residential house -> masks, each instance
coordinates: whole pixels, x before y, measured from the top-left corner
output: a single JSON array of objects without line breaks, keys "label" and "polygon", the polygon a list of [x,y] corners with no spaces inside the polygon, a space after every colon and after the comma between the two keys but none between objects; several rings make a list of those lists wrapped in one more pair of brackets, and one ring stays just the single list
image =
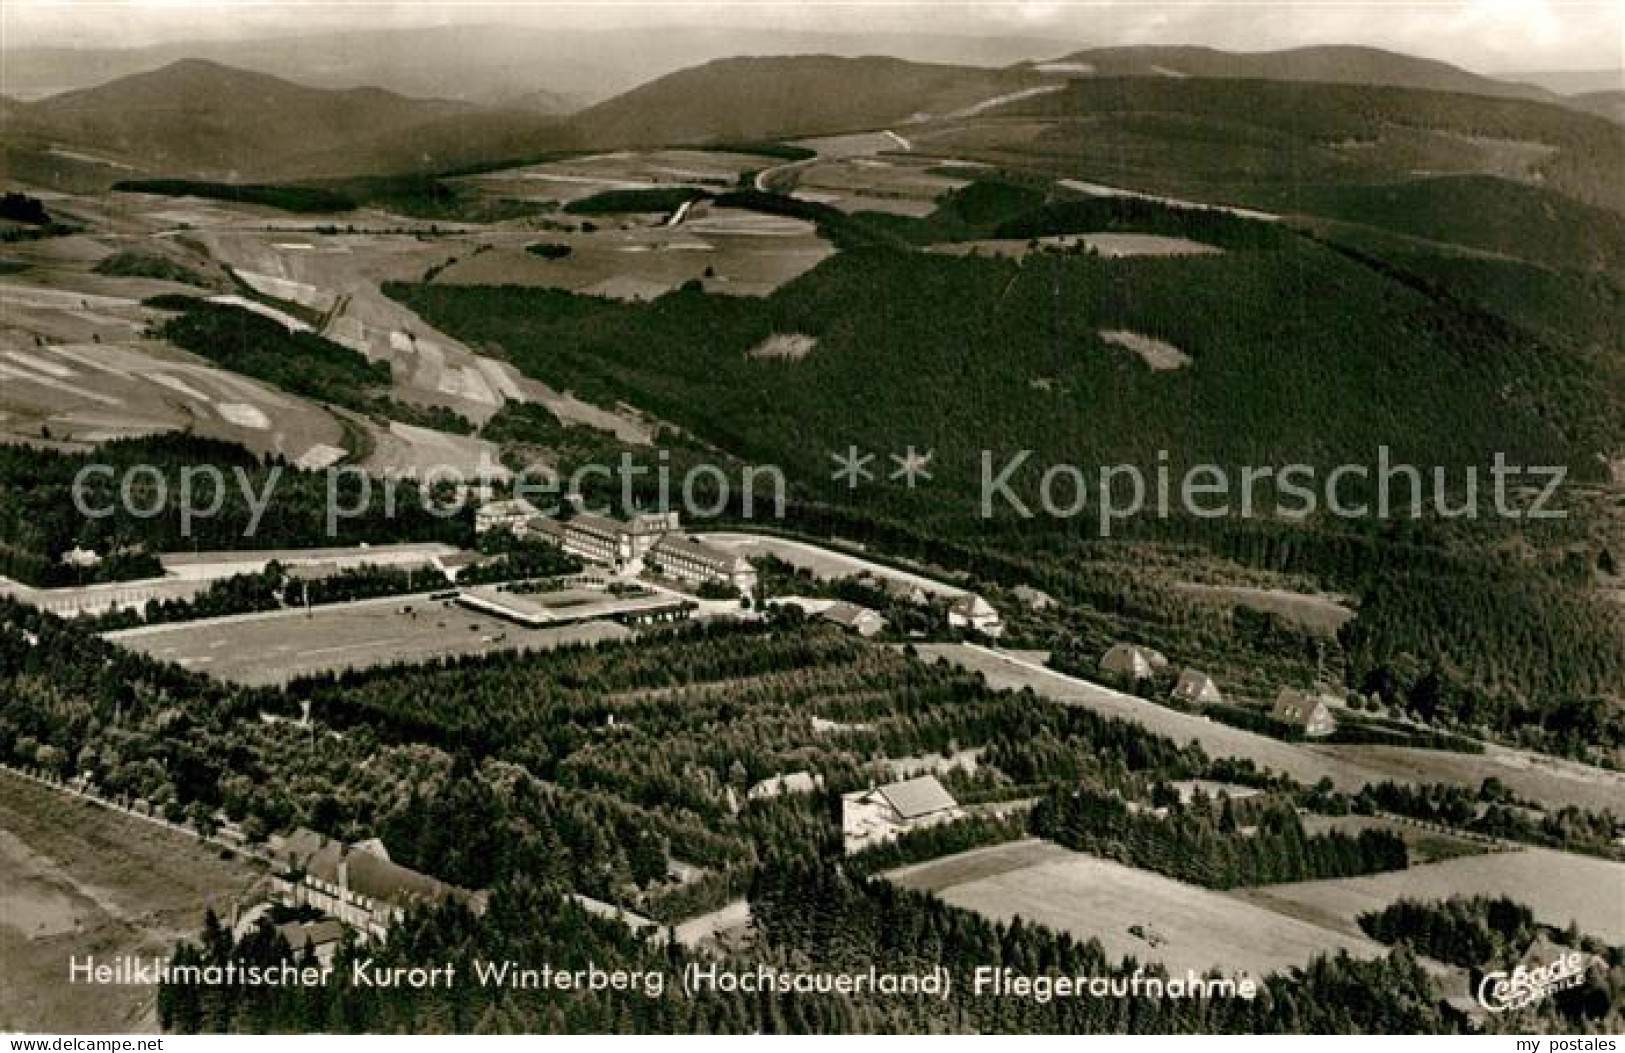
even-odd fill
[{"label": "residential house", "polygon": [[913,778],[843,795],[843,834],[847,851],[852,852],[888,842],[907,832],[955,820],[964,814],[957,802],[933,774]]},{"label": "residential house", "polygon": [[324,966],[330,965],[346,930],[343,924],[332,918],[306,922],[295,921],[276,926],[276,930],[290,946],[296,955],[301,955],[308,948],[312,951],[318,964]]},{"label": "residential house", "polygon": [[1324,697],[1310,694],[1294,688],[1281,688],[1271,711],[1271,718],[1278,723],[1293,729],[1309,737],[1325,737],[1336,730],[1336,721]]},{"label": "residential house", "polygon": [[871,637],[882,631],[887,624],[886,619],[874,610],[848,602],[842,601],[832,605],[821,612],[820,617],[862,637]]},{"label": "residential house", "polygon": [[1134,644],[1116,643],[1105,653],[1099,663],[1100,670],[1133,681],[1152,678],[1169,664],[1166,657],[1154,649]]},{"label": "residential house", "polygon": [[1222,703],[1224,699],[1216,683],[1208,674],[1192,668],[1186,668],[1182,672],[1171,694],[1172,698],[1190,705],[1198,706]]}]

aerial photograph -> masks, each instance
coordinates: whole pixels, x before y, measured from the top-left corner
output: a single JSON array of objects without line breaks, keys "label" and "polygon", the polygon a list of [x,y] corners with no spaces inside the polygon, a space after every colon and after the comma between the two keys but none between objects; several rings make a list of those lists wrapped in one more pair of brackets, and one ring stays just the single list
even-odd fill
[{"label": "aerial photograph", "polygon": [[0,0],[0,1027],[10,1049],[164,1051],[302,1034],[316,1052],[403,1034],[475,1047],[505,1035],[1099,1035],[1155,1048],[1213,1035],[1458,1036],[1527,1052],[1620,1053],[1625,1026],[1625,0],[611,0]]}]

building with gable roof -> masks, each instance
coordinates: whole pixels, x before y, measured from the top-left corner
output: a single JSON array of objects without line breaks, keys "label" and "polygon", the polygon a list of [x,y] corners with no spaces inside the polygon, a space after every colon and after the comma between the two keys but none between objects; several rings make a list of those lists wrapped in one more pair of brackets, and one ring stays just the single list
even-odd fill
[{"label": "building with gable roof", "polygon": [[311,907],[356,930],[364,939],[382,939],[404,916],[408,908],[453,899],[461,901],[477,913],[484,911],[486,893],[466,891],[391,861],[381,843],[371,839],[352,846],[301,827],[291,835],[271,842],[271,853],[277,865],[272,884],[286,905]]},{"label": "building with gable roof", "polygon": [[907,832],[956,820],[964,814],[958,803],[934,775],[924,775],[843,795],[843,835],[848,853],[888,842]]},{"label": "building with gable roof", "polygon": [[1172,699],[1196,706],[1222,703],[1224,698],[1216,682],[1206,673],[1187,667],[1182,672],[1171,694]]},{"label": "building with gable roof", "polygon": [[1332,734],[1336,729],[1336,720],[1326,699],[1294,688],[1285,687],[1280,690],[1271,711],[1271,718],[1277,723],[1297,731],[1309,737],[1322,737]]}]

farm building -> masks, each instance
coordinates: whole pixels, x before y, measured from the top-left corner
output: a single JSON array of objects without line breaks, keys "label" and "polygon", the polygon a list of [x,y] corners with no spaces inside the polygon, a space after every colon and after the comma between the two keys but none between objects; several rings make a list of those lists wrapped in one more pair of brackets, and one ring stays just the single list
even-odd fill
[{"label": "farm building", "polygon": [[1103,655],[1098,667],[1104,672],[1112,673],[1130,680],[1149,679],[1168,665],[1167,659],[1159,652],[1151,648],[1133,644],[1119,643],[1114,645]]},{"label": "farm building", "polygon": [[1192,668],[1186,668],[1181,674],[1171,694],[1174,699],[1192,705],[1202,705],[1222,703],[1223,697],[1215,681],[1208,674]]},{"label": "farm building", "polygon": [[787,795],[812,793],[822,788],[823,784],[822,777],[804,770],[792,773],[777,775],[771,778],[763,780],[750,787],[747,793],[747,800],[757,800],[772,799]]},{"label": "farm building", "polygon": [[531,521],[540,515],[539,510],[530,502],[522,497],[485,503],[477,509],[475,515],[475,532],[479,534],[498,529],[505,529],[517,534],[523,533]]},{"label": "farm building", "polygon": [[882,631],[886,624],[886,619],[877,612],[869,608],[843,601],[834,604],[823,611],[820,616],[829,621],[862,637],[870,637]]},{"label": "farm building", "polygon": [[309,906],[358,931],[365,938],[384,938],[392,926],[401,920],[409,907],[437,902],[449,898],[459,900],[477,913],[483,912],[486,897],[483,892],[471,893],[392,862],[384,852],[333,840],[304,827],[273,843],[271,849],[278,866],[271,882],[287,906]]},{"label": "farm building", "polygon": [[1336,721],[1325,699],[1293,688],[1282,688],[1271,710],[1271,718],[1278,723],[1292,728],[1310,737],[1321,737],[1331,734],[1336,728]]},{"label": "farm building", "polygon": [[1003,630],[1003,624],[999,613],[986,599],[974,594],[966,594],[953,601],[948,610],[948,623],[951,628],[969,629],[991,636],[999,636]]},{"label": "farm building", "polygon": [[677,579],[700,584],[712,583],[725,585],[742,594],[754,592],[757,581],[756,569],[742,556],[716,548],[695,538],[669,533],[661,537],[648,552],[647,562],[664,574]]},{"label": "farm building", "polygon": [[847,851],[852,852],[888,842],[909,831],[932,826],[959,818],[963,813],[957,802],[933,775],[926,775],[843,795],[843,833]]}]

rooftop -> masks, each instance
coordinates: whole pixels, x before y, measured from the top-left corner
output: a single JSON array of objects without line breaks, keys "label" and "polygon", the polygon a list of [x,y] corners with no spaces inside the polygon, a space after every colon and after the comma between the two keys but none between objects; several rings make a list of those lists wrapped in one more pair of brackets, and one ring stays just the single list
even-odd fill
[{"label": "rooftop", "polygon": [[874,793],[883,797],[904,819],[911,819],[958,807],[957,802],[933,775],[926,775],[877,787]]}]

